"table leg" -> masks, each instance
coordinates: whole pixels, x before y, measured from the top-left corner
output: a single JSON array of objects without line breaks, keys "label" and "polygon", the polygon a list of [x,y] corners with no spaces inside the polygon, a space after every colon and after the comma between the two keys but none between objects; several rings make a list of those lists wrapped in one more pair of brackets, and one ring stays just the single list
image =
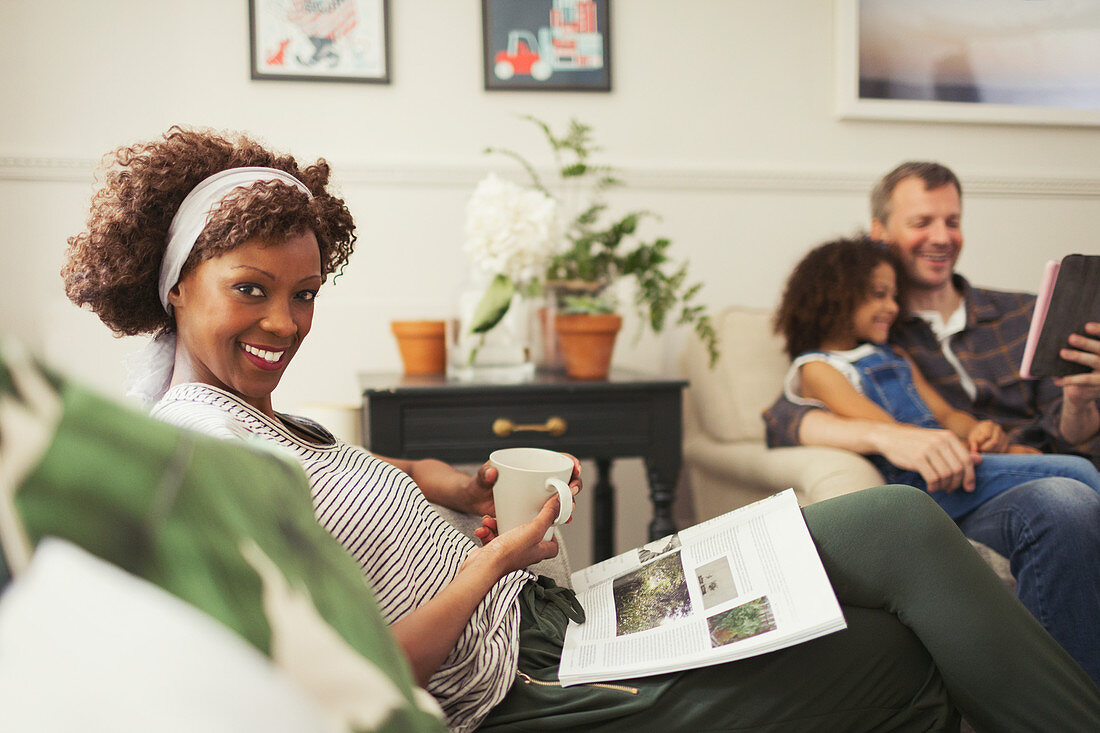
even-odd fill
[{"label": "table leg", "polygon": [[676,485],[674,480],[670,481],[666,473],[658,469],[648,460],[647,465],[650,488],[650,497],[653,508],[653,519],[649,525],[649,541],[657,540],[675,532],[676,528],[672,516],[672,507]]},{"label": "table leg", "polygon": [[672,507],[682,462],[681,395],[678,390],[653,396],[654,429],[645,461],[650,489],[650,497],[653,508],[653,519],[649,526],[649,541],[657,540],[676,531],[672,516]]},{"label": "table leg", "polygon": [[614,490],[610,480],[611,459],[597,458],[595,461],[597,469],[597,474],[593,497],[593,537],[592,550],[595,563],[614,556],[614,525],[615,519]]}]

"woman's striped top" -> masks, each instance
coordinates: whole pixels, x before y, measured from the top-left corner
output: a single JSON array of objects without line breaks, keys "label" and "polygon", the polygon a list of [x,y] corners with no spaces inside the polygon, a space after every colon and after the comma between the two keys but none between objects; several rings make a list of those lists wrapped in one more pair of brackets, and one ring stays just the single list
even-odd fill
[{"label": "woman's striped top", "polygon": [[[273,420],[232,394],[202,383],[173,386],[152,411],[153,416],[178,426],[222,438],[268,441],[290,452],[303,467],[310,480],[316,516],[322,525],[356,558],[372,586],[385,619],[391,624],[433,598],[451,581],[475,543],[450,526],[428,503],[410,476],[363,449],[335,439],[319,425],[303,418],[279,417],[321,432],[317,441],[303,439],[282,422]],[[519,610],[516,600],[521,587],[534,576],[521,570],[503,577],[482,601],[443,666],[433,676],[426,687],[439,701],[453,731],[473,730],[508,691],[515,678],[519,643]]]}]

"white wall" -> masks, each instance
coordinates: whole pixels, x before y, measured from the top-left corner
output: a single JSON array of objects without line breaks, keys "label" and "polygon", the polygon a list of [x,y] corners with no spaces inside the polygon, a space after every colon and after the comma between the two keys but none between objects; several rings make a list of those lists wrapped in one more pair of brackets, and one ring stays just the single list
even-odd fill
[{"label": "white wall", "polygon": [[[663,214],[644,233],[669,235],[679,256],[688,258],[708,304],[773,304],[789,267],[811,245],[866,224],[866,191],[877,176],[905,158],[938,159],[952,166],[965,182],[967,244],[960,268],[979,284],[1033,290],[1042,261],[1072,251],[1099,252],[1095,230],[1100,221],[1100,129],[1079,127],[844,121],[833,116],[833,5],[821,0],[617,0],[612,3],[613,91],[608,94],[483,91],[480,52],[480,3],[476,0],[391,0],[392,85],[249,81],[247,3],[219,0],[0,1],[0,232],[0,329],[24,339],[71,372],[116,394],[120,392],[119,357],[137,344],[113,341],[97,320],[66,303],[58,276],[67,237],[79,230],[86,210],[94,165],[102,154],[121,144],[156,136],[174,122],[243,129],[303,158],[326,156],[360,225],[360,245],[346,273],[320,299],[314,330],[280,389],[278,407],[356,400],[355,371],[399,368],[399,359],[386,325],[392,317],[450,312],[467,264],[460,250],[464,203],[477,180],[489,169],[515,170],[480,154],[488,144],[515,147],[543,165],[550,161],[534,128],[514,117],[528,112],[560,126],[572,116],[593,125],[606,161],[620,168],[630,186],[613,197],[615,207],[648,208]],[[671,373],[682,332],[633,342],[631,324],[615,355],[618,364]],[[637,544],[648,519],[622,514],[621,545]],[[622,482],[641,485],[640,471],[627,464]]]}]

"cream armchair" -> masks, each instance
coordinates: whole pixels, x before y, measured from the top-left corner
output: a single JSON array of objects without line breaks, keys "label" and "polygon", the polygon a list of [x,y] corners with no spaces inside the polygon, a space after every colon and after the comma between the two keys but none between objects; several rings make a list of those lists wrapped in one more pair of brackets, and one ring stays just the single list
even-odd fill
[{"label": "cream armchair", "polygon": [[[794,487],[801,506],[884,483],[881,474],[865,457],[850,451],[824,447],[767,448],[761,414],[781,392],[788,362],[780,339],[771,332],[771,311],[735,306],[722,311],[715,320],[722,356],[713,369],[709,369],[707,352],[701,342],[692,338],[681,356],[681,371],[690,384],[684,404],[684,461],[697,521],[708,519],[787,488]],[[1007,560],[980,543],[970,542],[1009,587],[1016,587]]]},{"label": "cream armchair", "polygon": [[717,315],[715,324],[721,344],[721,358],[712,370],[708,366],[707,352],[699,340],[692,339],[681,356],[681,371],[690,383],[684,406],[684,458],[698,520],[709,518],[793,486],[802,505],[884,483],[881,474],[865,457],[849,451],[823,447],[766,448],[761,414],[781,392],[788,362],[780,339],[771,332],[769,310],[731,306]]}]

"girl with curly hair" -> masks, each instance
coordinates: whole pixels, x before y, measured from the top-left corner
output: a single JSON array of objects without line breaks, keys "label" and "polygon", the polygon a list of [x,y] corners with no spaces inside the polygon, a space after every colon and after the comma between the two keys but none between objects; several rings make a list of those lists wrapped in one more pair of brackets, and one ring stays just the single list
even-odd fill
[{"label": "girl with curly hair", "polygon": [[[314,297],[327,275],[339,269],[352,251],[352,220],[342,202],[326,192],[328,169],[323,162],[302,170],[291,157],[275,156],[244,137],[173,129],[162,140],[119,150],[104,189],[95,195],[88,229],[72,240],[64,277],[71,299],[90,306],[118,333],[149,333],[176,346],[153,416],[221,438],[263,438],[291,451],[309,476],[317,518],[359,562],[417,679],[438,701],[452,730],[701,730],[844,731],[958,729],[960,708],[972,722],[990,730],[1030,729],[1089,730],[1100,717],[1100,690],[1004,589],[954,526],[923,493],[907,487],[882,487],[807,507],[804,515],[846,615],[848,629],[771,654],[742,661],[607,685],[559,686],[557,674],[566,625],[585,619],[573,593],[529,572],[530,564],[557,554],[557,540],[542,541],[558,514],[555,495],[529,523],[498,535],[490,492],[497,473],[484,465],[473,478],[440,462],[388,460],[342,442],[314,422],[273,411],[271,394],[311,324]],[[480,547],[447,524],[427,500],[483,517]],[[897,536],[904,536],[912,552],[894,552]],[[580,489],[579,464],[574,460],[573,492]]]},{"label": "girl with curly hair", "polygon": [[[798,263],[788,280],[774,320],[775,330],[785,338],[787,355],[793,360],[785,381],[785,394],[792,402],[824,407],[839,415],[883,422],[901,422],[932,430],[949,430],[960,439],[949,443],[959,451],[961,458],[975,463],[975,485],[972,490],[930,491],[930,495],[956,521],[1001,492],[1034,479],[1055,476],[1077,479],[1100,493],[1100,473],[1085,457],[1038,453],[1033,449],[1011,444],[1002,428],[991,420],[980,420],[949,405],[926,380],[906,353],[886,343],[904,298],[899,292],[901,264],[889,249],[866,238],[835,240],[813,249]],[[908,484],[928,491],[928,485],[917,471],[899,468],[878,454],[868,456],[890,483]]]}]

